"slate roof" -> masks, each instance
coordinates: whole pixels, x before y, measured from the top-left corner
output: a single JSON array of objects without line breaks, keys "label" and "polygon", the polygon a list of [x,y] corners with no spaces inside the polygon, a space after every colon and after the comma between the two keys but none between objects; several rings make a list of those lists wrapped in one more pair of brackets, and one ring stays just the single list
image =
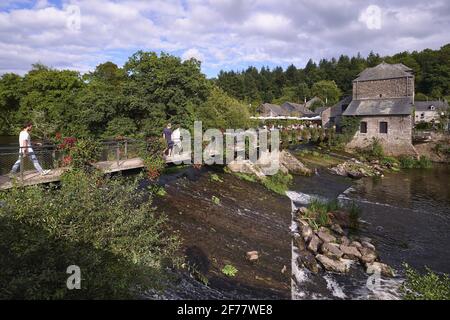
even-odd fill
[{"label": "slate roof", "polygon": [[362,71],[354,81],[365,81],[374,80],[389,79],[396,78],[409,77],[413,76],[413,70],[406,66],[400,63],[398,64],[390,64],[383,62],[375,67],[364,69],[366,70]]},{"label": "slate roof", "polygon": [[290,112],[278,105],[266,103],[263,103],[259,108],[259,112],[262,114],[268,114],[271,112],[270,111],[276,116],[290,116]]},{"label": "slate roof", "polygon": [[348,106],[352,100],[352,96],[346,96],[337,103],[331,107],[330,113],[330,117],[336,117],[342,115],[342,105],[347,104]]},{"label": "slate roof", "polygon": [[431,111],[430,107],[433,106],[435,107],[435,111],[436,110],[446,109],[449,108],[447,101],[415,101],[414,106],[416,111]]},{"label": "slate roof", "polygon": [[409,98],[386,99],[354,100],[353,99],[343,114],[345,116],[371,116],[394,115],[410,115],[412,111],[412,99],[408,97]]},{"label": "slate roof", "polygon": [[293,112],[300,113],[300,115],[310,115],[314,113],[303,104],[299,104],[290,102],[286,102],[280,107],[287,111],[291,113]]}]

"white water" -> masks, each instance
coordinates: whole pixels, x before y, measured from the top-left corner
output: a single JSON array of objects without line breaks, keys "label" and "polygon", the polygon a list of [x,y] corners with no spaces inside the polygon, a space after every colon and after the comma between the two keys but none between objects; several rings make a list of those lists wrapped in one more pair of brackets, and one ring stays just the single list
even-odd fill
[{"label": "white water", "polygon": [[[327,290],[329,294],[326,296],[330,296],[336,299],[363,299],[386,300],[393,300],[400,299],[399,289],[402,279],[386,279],[380,278],[376,286],[371,287],[367,286],[367,282],[361,280],[358,288],[352,292],[345,292],[345,288],[340,284],[333,273],[328,272],[324,272],[322,277],[326,284],[326,288],[321,288]],[[313,281],[311,272],[305,268],[298,266],[297,261],[298,255],[297,250],[292,243],[292,291],[291,295],[293,300],[310,299],[328,299],[319,292],[308,292],[302,287],[306,287],[307,283]],[[294,218],[294,214],[297,209],[296,204],[308,205],[313,199],[327,200],[322,197],[315,195],[309,195],[301,192],[289,191],[285,194],[291,199],[292,209],[292,218]],[[341,194],[338,198],[340,200],[354,200],[346,196],[355,190],[350,187]],[[293,235],[298,232],[298,225],[293,219],[290,230]]]}]

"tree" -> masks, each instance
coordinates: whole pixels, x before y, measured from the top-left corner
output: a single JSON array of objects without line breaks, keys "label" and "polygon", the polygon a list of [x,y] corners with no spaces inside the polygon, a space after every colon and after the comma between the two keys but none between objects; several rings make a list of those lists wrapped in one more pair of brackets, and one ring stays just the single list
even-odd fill
[{"label": "tree", "polygon": [[20,101],[24,94],[22,87],[22,78],[18,75],[12,73],[8,73],[0,76],[0,134],[6,134],[14,130],[14,118],[19,109],[20,105]]},{"label": "tree", "polygon": [[327,106],[328,105],[332,105],[338,102],[341,94],[341,92],[334,81],[322,80],[323,81],[316,82],[311,89],[312,95],[315,96],[319,97],[321,100],[326,101]]},{"label": "tree", "polygon": [[202,121],[204,129],[210,128],[225,129],[243,129],[248,127],[249,123],[249,112],[246,106],[237,100],[228,96],[224,91],[219,88],[214,86],[211,90],[210,94],[205,102],[198,107],[196,111],[196,119]]}]

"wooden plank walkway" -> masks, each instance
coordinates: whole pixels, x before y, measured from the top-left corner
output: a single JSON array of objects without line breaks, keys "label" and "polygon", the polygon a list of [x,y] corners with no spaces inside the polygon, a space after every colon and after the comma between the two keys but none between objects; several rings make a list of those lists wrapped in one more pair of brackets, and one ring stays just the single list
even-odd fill
[{"label": "wooden plank walkway", "polygon": [[[23,181],[19,173],[12,178],[8,175],[0,176],[0,190],[6,190],[12,188],[16,184],[20,186],[27,186],[50,183],[59,181],[62,174],[70,168],[66,167],[51,170],[49,174],[44,176],[40,175],[37,171],[25,171],[23,175]],[[132,159],[120,160],[119,162],[115,161],[101,161],[92,165],[105,173],[111,173],[130,170],[143,168],[144,164],[142,158],[130,158]],[[172,163],[178,161],[185,161],[191,159],[191,154],[182,154],[178,156],[166,159],[166,163]]]}]

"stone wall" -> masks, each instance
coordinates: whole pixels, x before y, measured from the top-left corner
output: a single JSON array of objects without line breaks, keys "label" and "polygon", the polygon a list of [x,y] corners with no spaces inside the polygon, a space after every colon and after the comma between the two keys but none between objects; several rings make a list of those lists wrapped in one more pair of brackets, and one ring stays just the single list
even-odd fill
[{"label": "stone wall", "polygon": [[360,99],[379,99],[390,98],[409,97],[414,95],[414,77],[403,77],[405,78],[387,79],[382,80],[362,81],[357,81],[353,82],[353,99],[357,100]]},{"label": "stone wall", "polygon": [[[385,154],[394,156],[405,155],[416,155],[416,152],[412,144],[412,116],[381,116],[361,117],[361,121],[367,122],[367,133],[362,133],[358,130],[351,142],[346,147],[350,151],[356,148],[363,148],[369,146],[375,137],[382,144]],[[388,122],[388,133],[379,133],[380,122]]]},{"label": "stone wall", "polygon": [[433,122],[439,123],[440,115],[439,116],[439,111],[435,110],[429,110],[425,111],[415,111],[415,123],[426,122],[430,122],[435,121]]}]

